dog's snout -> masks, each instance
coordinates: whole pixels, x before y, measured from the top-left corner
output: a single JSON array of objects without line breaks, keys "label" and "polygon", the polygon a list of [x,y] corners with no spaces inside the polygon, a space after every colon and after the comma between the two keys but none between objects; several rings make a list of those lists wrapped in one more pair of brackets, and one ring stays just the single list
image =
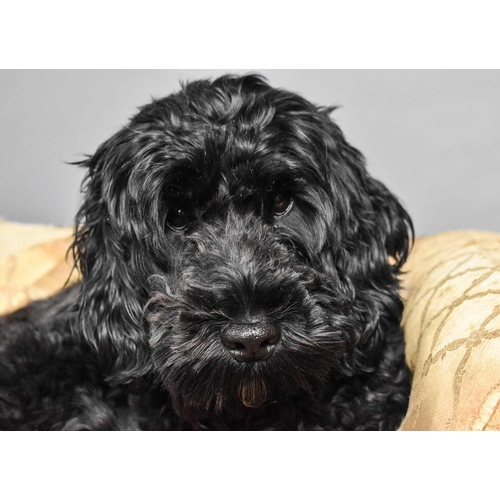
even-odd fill
[{"label": "dog's snout", "polygon": [[280,338],[281,330],[279,324],[272,322],[260,322],[256,323],[246,323],[232,324],[221,333],[222,344],[228,349],[233,358],[240,362],[265,360],[270,358],[275,351],[276,345]]}]

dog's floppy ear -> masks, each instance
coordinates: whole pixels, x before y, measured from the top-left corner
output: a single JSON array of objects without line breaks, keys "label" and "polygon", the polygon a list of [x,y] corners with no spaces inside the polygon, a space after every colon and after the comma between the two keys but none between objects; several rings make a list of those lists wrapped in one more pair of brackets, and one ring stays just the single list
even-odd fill
[{"label": "dog's floppy ear", "polygon": [[147,264],[137,254],[139,246],[137,242],[141,237],[136,218],[137,206],[130,194],[130,177],[135,137],[130,130],[123,129],[99,147],[94,155],[79,164],[88,169],[83,184],[84,200],[76,216],[75,237],[73,248],[75,260],[83,276],[81,287],[79,318],[80,329],[90,345],[97,350],[100,362],[110,382],[126,382],[145,374],[150,368],[149,352],[141,324],[142,320],[142,308],[146,301],[146,291],[142,289],[142,275],[147,275],[148,271],[142,268]]},{"label": "dog's floppy ear", "polygon": [[410,243],[413,236],[413,227],[411,219],[396,197],[380,182],[371,177],[365,167],[365,161],[361,153],[347,143],[341,131],[325,112],[323,128],[326,147],[326,164],[325,173],[329,190],[328,197],[326,220],[328,237],[321,254],[324,270],[332,272],[336,283],[343,284],[344,296],[351,315],[358,316],[358,324],[363,325],[363,330],[353,329],[348,335],[345,341],[351,345],[351,353],[344,358],[345,373],[351,374],[358,371],[369,372],[373,370],[371,364],[389,337],[395,334],[399,335],[403,304],[399,294],[398,274],[408,255]]},{"label": "dog's floppy ear", "polygon": [[[328,116],[331,110],[324,111],[328,166],[326,173],[330,190],[329,196],[333,205],[332,217],[330,221],[332,244],[336,251],[336,266],[353,279],[368,279],[373,280],[378,274],[382,280],[388,278],[387,273],[388,269],[392,275],[396,275],[406,260],[413,235],[413,227],[411,219],[396,197],[380,182],[371,177],[365,167],[365,160],[360,152],[348,144],[339,128]],[[384,286],[390,284],[386,280]]]},{"label": "dog's floppy ear", "polygon": [[384,261],[388,258],[390,263],[395,269],[399,270],[405,262],[408,256],[410,245],[413,239],[413,225],[410,217],[399,201],[387,188],[384,184],[372,178],[369,174],[365,174],[368,197],[369,202],[365,208],[366,219],[361,222],[364,226],[365,235],[369,241],[378,241],[380,249],[372,248],[371,258],[373,258],[373,251],[383,251],[381,257]]}]

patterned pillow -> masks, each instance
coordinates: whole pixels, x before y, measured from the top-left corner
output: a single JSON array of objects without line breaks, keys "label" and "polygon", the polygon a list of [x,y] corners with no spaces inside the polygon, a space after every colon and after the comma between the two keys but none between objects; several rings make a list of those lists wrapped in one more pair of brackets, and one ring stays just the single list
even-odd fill
[{"label": "patterned pillow", "polygon": [[405,288],[406,306],[403,320],[407,344],[406,353],[407,361],[414,374],[409,411],[400,429],[405,430],[464,430],[500,430],[500,235],[474,231],[456,231],[417,239],[405,269],[407,273],[402,282]]}]

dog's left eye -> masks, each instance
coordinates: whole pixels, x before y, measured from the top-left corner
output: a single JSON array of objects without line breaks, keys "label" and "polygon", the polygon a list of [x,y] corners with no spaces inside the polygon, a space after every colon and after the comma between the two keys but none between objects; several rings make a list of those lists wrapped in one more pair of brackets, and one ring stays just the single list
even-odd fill
[{"label": "dog's left eye", "polygon": [[170,228],[178,231],[183,229],[187,226],[189,219],[189,215],[188,211],[183,208],[179,207],[173,207],[168,211],[167,218],[167,224]]},{"label": "dog's left eye", "polygon": [[293,204],[293,200],[291,196],[287,194],[281,193],[276,195],[273,201],[273,212],[275,216],[281,216],[287,214],[291,209]]}]

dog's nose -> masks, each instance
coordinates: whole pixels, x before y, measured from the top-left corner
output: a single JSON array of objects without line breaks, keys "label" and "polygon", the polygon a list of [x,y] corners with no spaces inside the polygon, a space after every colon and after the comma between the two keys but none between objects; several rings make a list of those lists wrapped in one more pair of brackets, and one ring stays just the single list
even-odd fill
[{"label": "dog's nose", "polygon": [[233,358],[240,362],[251,361],[265,360],[269,358],[273,355],[276,345],[280,338],[280,325],[274,322],[262,322],[258,323],[233,324],[223,331],[221,335],[223,345],[228,349]]}]

